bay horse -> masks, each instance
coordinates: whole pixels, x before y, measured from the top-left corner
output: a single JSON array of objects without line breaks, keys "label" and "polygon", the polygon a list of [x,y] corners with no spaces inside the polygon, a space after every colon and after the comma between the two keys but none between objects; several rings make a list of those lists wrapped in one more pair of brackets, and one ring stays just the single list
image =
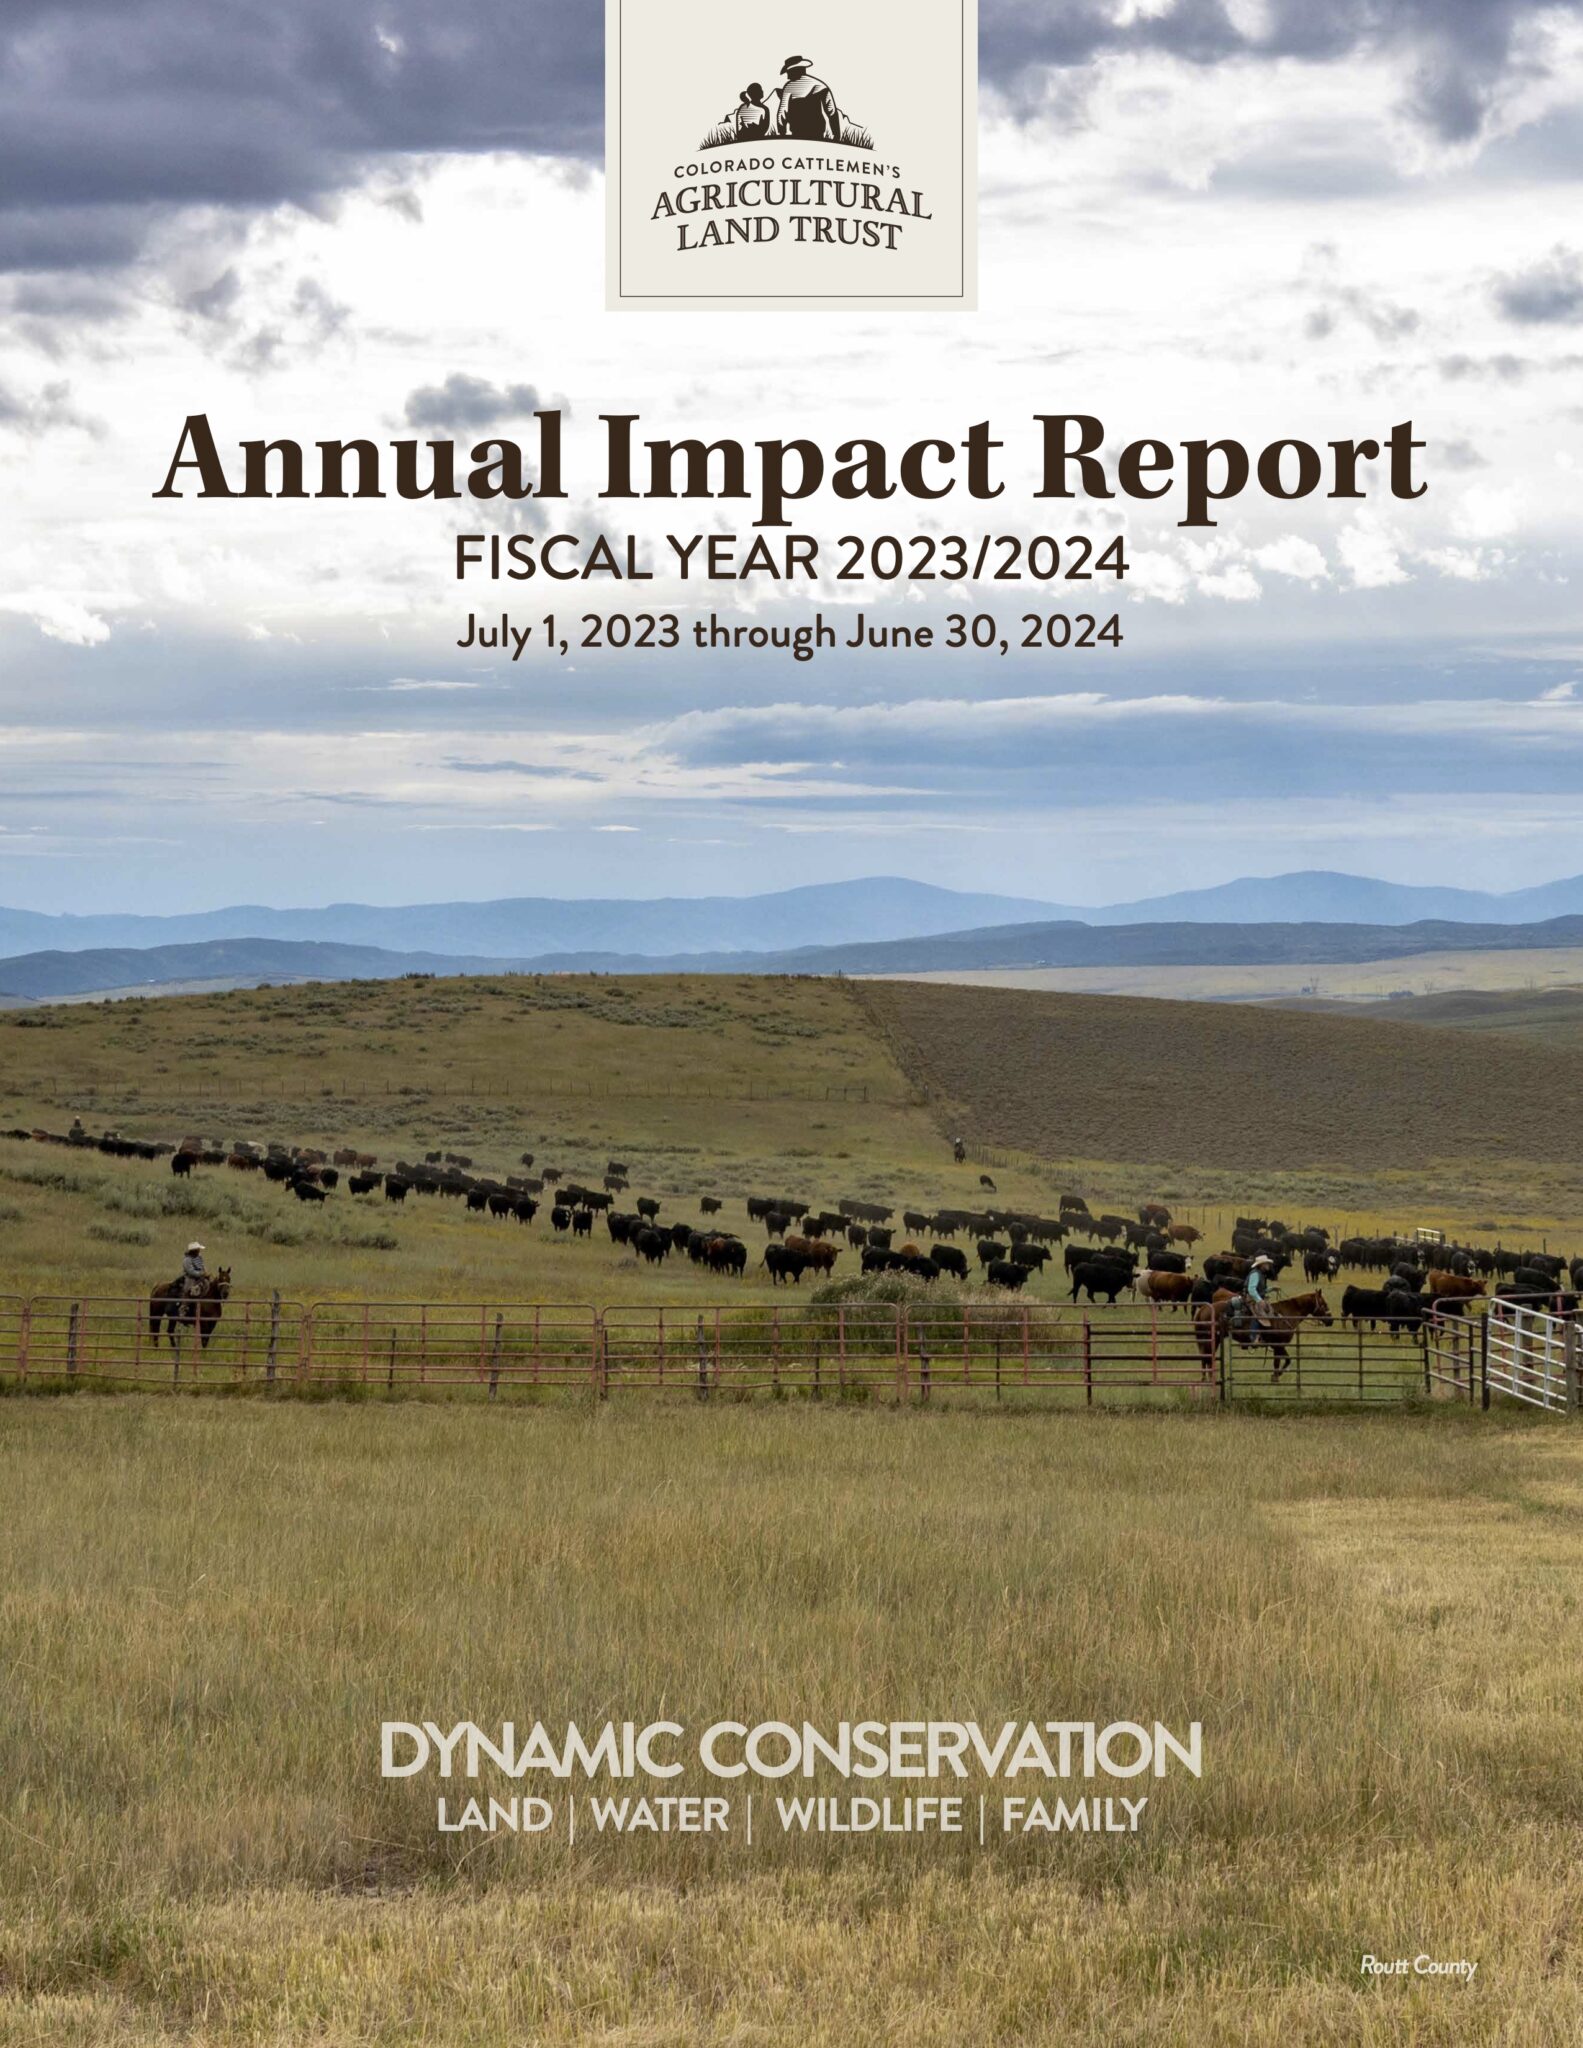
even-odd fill
[{"label": "bay horse", "polygon": [[1268,1320],[1261,1324],[1250,1316],[1235,1319],[1228,1311],[1228,1305],[1242,1298],[1236,1290],[1218,1289],[1211,1302],[1198,1304],[1193,1311],[1194,1330],[1206,1379],[1213,1377],[1217,1354],[1228,1335],[1242,1348],[1268,1347],[1274,1355],[1271,1382],[1279,1381],[1289,1363],[1289,1346],[1301,1322],[1310,1319],[1327,1328],[1333,1324],[1334,1318],[1321,1290],[1270,1302],[1267,1308]]},{"label": "bay horse", "polygon": [[231,1290],[232,1279],[230,1267],[220,1267],[214,1275],[206,1279],[202,1293],[194,1296],[184,1295],[182,1281],[174,1281],[154,1290],[149,1303],[149,1336],[157,1345],[162,1323],[171,1348],[178,1346],[181,1324],[190,1322],[196,1328],[201,1347],[206,1349],[223,1313],[223,1305]]}]

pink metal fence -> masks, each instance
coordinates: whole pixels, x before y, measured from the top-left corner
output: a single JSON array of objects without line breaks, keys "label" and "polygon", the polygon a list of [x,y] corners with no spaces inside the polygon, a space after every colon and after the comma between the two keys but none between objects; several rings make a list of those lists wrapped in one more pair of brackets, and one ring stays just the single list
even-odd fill
[{"label": "pink metal fence", "polygon": [[351,1302],[319,1302],[307,1311],[298,1377],[303,1380],[407,1390],[424,1387],[481,1389],[491,1395],[534,1387],[590,1387],[598,1383],[599,1317],[592,1307],[560,1305]]},{"label": "pink metal fence", "polygon": [[62,1296],[33,1298],[0,1315],[0,1373],[21,1380],[214,1386],[252,1380],[263,1384],[288,1368],[298,1357],[304,1311],[300,1305],[279,1300],[229,1299],[218,1317],[155,1314],[146,1298]]},{"label": "pink metal fence", "polygon": [[678,1304],[606,1309],[603,1313],[602,1391],[610,1394],[637,1387],[707,1396],[715,1392],[766,1392],[844,1395],[893,1391],[905,1369],[904,1317],[894,1305],[874,1303],[791,1305],[735,1304],[706,1307]]},{"label": "pink metal fence", "polygon": [[1341,1325],[1304,1324],[1293,1337],[1280,1373],[1267,1349],[1243,1349],[1175,1307],[1093,1309],[1011,1299],[917,1305],[740,1299],[730,1304],[671,1303],[621,1307],[528,1303],[293,1302],[232,1297],[208,1331],[188,1318],[155,1328],[146,1300],[63,1297],[0,1298],[0,1376],[21,1382],[202,1388],[226,1386],[380,1393],[477,1393],[492,1399],[560,1390],[607,1399],[639,1390],[700,1398],[752,1395],[915,1402],[968,1393],[1004,1400],[1036,1394],[1073,1402],[1305,1400],[1392,1401],[1446,1391],[1471,1399],[1480,1377],[1480,1339],[1471,1328],[1436,1316],[1423,1340]]}]

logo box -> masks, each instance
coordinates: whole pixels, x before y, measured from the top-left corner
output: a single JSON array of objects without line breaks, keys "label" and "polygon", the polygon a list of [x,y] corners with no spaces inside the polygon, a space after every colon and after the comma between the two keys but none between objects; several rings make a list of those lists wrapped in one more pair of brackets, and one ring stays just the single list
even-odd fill
[{"label": "logo box", "polygon": [[738,0],[606,0],[607,305],[613,310],[974,310],[977,290],[977,0],[802,0],[787,9],[746,7]]}]

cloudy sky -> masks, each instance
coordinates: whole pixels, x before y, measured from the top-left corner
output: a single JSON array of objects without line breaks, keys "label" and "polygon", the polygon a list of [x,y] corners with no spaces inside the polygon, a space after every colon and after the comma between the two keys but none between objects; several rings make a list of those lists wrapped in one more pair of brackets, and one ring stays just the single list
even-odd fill
[{"label": "cloudy sky", "polygon": [[[4,0],[0,36],[0,903],[43,909],[189,909],[236,901],[732,892],[876,872],[1087,903],[1306,865],[1504,888],[1583,869],[1583,216],[1583,5],[1480,0],[983,0],[981,311],[975,316],[604,314],[601,9],[589,0]],[[808,508],[808,531],[1124,532],[1134,569],[1118,598],[1125,644],[1084,653],[581,656],[513,663],[455,646],[469,610],[499,612],[491,586],[451,579],[454,505],[154,502],[187,412],[207,411],[221,438],[524,434],[536,404],[569,411],[567,532],[635,531],[650,548],[684,509],[598,505],[597,414],[639,410],[652,434],[946,437],[993,420],[1015,485],[996,507]],[[1025,493],[1034,413],[1094,412],[1116,444],[1142,435],[1337,438],[1415,421],[1429,493],[1415,504],[1241,503],[1211,532],[1183,533],[1171,506],[1040,508]],[[881,590],[715,589],[716,610],[767,624],[827,615],[919,624],[939,608]],[[562,613],[697,601],[665,580],[558,592]],[[976,590],[967,609],[1059,609],[1061,594]],[[524,620],[545,610],[538,583],[505,599]],[[685,527],[741,525],[727,505]]]}]

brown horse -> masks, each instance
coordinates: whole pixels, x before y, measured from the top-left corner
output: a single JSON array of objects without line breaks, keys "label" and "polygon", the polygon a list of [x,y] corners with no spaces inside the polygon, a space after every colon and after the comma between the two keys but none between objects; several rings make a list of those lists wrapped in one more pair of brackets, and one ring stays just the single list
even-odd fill
[{"label": "brown horse", "polygon": [[221,1266],[214,1275],[206,1279],[202,1293],[187,1296],[179,1279],[154,1290],[149,1303],[149,1335],[157,1345],[162,1323],[172,1349],[178,1345],[181,1325],[188,1322],[195,1327],[202,1347],[206,1349],[223,1313],[223,1305],[231,1290],[231,1268]]},{"label": "brown horse", "polygon": [[1316,1291],[1268,1303],[1265,1322],[1233,1315],[1230,1305],[1243,1298],[1233,1289],[1218,1289],[1210,1303],[1200,1303],[1193,1312],[1195,1334],[1206,1379],[1213,1376],[1217,1355],[1228,1334],[1242,1348],[1269,1347],[1274,1355],[1271,1382],[1279,1380],[1289,1364],[1289,1346],[1301,1322],[1311,1319],[1328,1328],[1335,1320],[1322,1292]]}]

